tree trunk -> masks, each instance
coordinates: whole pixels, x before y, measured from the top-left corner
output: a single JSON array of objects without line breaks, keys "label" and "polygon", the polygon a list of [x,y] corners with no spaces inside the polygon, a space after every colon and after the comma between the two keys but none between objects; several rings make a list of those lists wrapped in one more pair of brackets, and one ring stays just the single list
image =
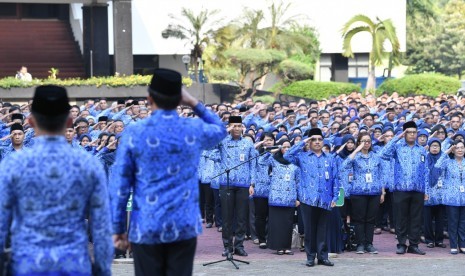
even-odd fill
[{"label": "tree trunk", "polygon": [[376,83],[375,72],[375,66],[374,64],[370,64],[368,76],[366,88],[366,94],[375,94]]}]

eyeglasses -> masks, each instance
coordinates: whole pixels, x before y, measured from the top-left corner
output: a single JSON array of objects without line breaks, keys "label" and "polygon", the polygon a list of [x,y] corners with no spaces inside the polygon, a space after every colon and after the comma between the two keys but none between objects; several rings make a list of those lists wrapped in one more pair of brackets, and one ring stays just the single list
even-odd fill
[{"label": "eyeglasses", "polygon": [[438,131],[437,134],[445,134],[445,132],[443,131]]},{"label": "eyeglasses", "polygon": [[371,143],[371,140],[361,140],[360,143]]},{"label": "eyeglasses", "polygon": [[316,141],[323,141],[323,139],[321,138],[313,138],[309,139],[313,142]]}]

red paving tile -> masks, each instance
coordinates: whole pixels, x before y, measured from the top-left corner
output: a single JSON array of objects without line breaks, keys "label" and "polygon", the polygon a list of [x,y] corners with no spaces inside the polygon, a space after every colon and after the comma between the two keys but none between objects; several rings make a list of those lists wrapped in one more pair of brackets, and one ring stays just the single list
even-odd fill
[{"label": "red paving tile", "polygon": [[[345,252],[341,254],[338,254],[337,258],[422,258],[434,258],[434,259],[451,257],[450,248],[435,248],[431,249],[422,244],[419,247],[426,252],[426,256],[422,256],[410,254],[400,255],[395,254],[396,246],[397,242],[394,235],[384,231],[381,235],[375,235],[374,240],[374,246],[378,249],[379,253],[375,255],[367,254],[356,254],[353,252]],[[196,262],[208,262],[222,259],[221,253],[223,252],[223,247],[221,238],[221,234],[215,227],[208,229],[204,228],[204,232],[198,239],[197,249],[195,259]],[[245,260],[305,260],[306,258],[305,252],[301,252],[297,249],[293,249],[295,255],[277,255],[274,250],[266,249],[261,249],[251,241],[245,241],[244,244],[245,249],[249,256],[247,257],[237,257],[238,259]],[[445,244],[449,245],[448,240],[445,240]]]}]

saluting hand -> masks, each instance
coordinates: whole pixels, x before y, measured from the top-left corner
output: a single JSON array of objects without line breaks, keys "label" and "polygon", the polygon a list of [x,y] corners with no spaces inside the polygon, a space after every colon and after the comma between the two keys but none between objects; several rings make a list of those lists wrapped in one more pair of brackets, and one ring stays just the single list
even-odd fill
[{"label": "saluting hand", "polygon": [[448,154],[452,152],[455,148],[455,145],[453,145],[444,153]]}]

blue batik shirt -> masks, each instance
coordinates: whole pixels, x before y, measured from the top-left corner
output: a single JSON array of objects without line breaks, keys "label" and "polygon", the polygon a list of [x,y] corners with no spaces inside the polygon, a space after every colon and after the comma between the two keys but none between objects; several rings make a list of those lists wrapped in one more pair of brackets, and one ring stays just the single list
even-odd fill
[{"label": "blue batik shirt", "polygon": [[266,155],[270,153],[266,153],[266,154],[261,156],[256,159],[257,164],[256,165],[256,181],[254,189],[254,195],[252,196],[256,197],[267,198],[269,194],[270,184],[270,165],[266,159]]},{"label": "blue batik shirt", "polygon": [[[222,142],[217,145],[212,155],[213,160],[220,163],[219,170],[220,173],[232,168],[257,156],[257,153],[251,141],[241,137],[235,141],[230,134]],[[247,188],[252,184],[256,183],[255,176],[256,178],[256,160],[252,160],[230,171],[230,186]],[[225,173],[219,177],[219,182],[221,186],[227,186],[227,178]]]},{"label": "blue batik shirt", "polygon": [[112,168],[114,177],[110,183],[110,192],[113,227],[113,233],[118,234],[126,233],[126,205],[132,188],[134,192],[129,234],[129,240],[134,243],[141,244],[157,244],[170,243],[194,238],[202,232],[202,225],[199,207],[198,168],[201,154],[203,150],[213,147],[226,136],[226,131],[219,118],[200,103],[194,107],[194,111],[201,118],[187,118],[179,117],[175,110],[163,110],[159,109],[153,112],[149,118],[138,122],[128,127],[125,132],[118,147],[116,161]]},{"label": "blue batik shirt", "polygon": [[360,152],[356,154],[354,159],[349,158],[351,157],[346,158],[342,164],[342,167],[353,171],[353,179],[348,187],[350,195],[381,195],[384,184],[382,173],[383,172],[382,167],[383,165],[382,160],[379,155],[371,151],[366,156]]},{"label": "blue batik shirt", "polygon": [[[455,159],[451,159],[448,154],[443,153],[437,162],[434,167],[443,170],[442,204],[449,206],[465,206],[465,162],[462,161],[461,166]],[[432,193],[433,187],[426,191],[428,195]]]},{"label": "blue batik shirt", "polygon": [[426,159],[426,150],[421,146],[416,143],[412,146],[408,145],[405,140],[396,136],[382,149],[380,154],[383,159],[389,160],[394,157],[394,180],[393,191],[412,191],[424,193],[426,188],[429,184],[429,171]]},{"label": "blue batik shirt", "polygon": [[284,158],[299,167],[301,172],[300,181],[301,184],[298,189],[298,197],[300,202],[312,206],[330,210],[331,208],[331,202],[336,202],[339,194],[339,188],[338,184],[335,180],[337,173],[337,165],[336,167],[333,155],[322,152],[320,156],[311,151],[304,152],[305,142],[301,141],[292,147],[284,154]]},{"label": "blue batik shirt", "polygon": [[[88,240],[86,218],[90,214],[90,227],[94,242],[94,275],[111,275],[111,265],[113,254],[113,247],[111,239],[111,226],[106,177],[101,164],[92,156],[69,147],[64,137],[58,136],[39,136],[33,147],[11,155],[0,163],[0,201],[2,202],[0,214],[0,248],[4,248],[7,235],[11,231],[12,255],[12,275],[92,275],[91,260],[88,251]],[[12,222],[10,231],[10,218]]]},{"label": "blue batik shirt", "polygon": [[285,164],[281,163],[274,159],[270,153],[266,153],[262,161],[272,167],[272,173],[270,179],[270,186],[269,190],[268,203],[270,206],[287,207],[295,207],[296,202],[298,194],[297,192],[299,183],[300,173],[299,168],[292,164]]},{"label": "blue batik shirt", "polygon": [[200,183],[205,184],[210,184],[214,175],[214,162],[213,160],[209,158],[210,152],[210,150],[204,150],[201,155],[200,161],[199,164],[199,179]]}]

